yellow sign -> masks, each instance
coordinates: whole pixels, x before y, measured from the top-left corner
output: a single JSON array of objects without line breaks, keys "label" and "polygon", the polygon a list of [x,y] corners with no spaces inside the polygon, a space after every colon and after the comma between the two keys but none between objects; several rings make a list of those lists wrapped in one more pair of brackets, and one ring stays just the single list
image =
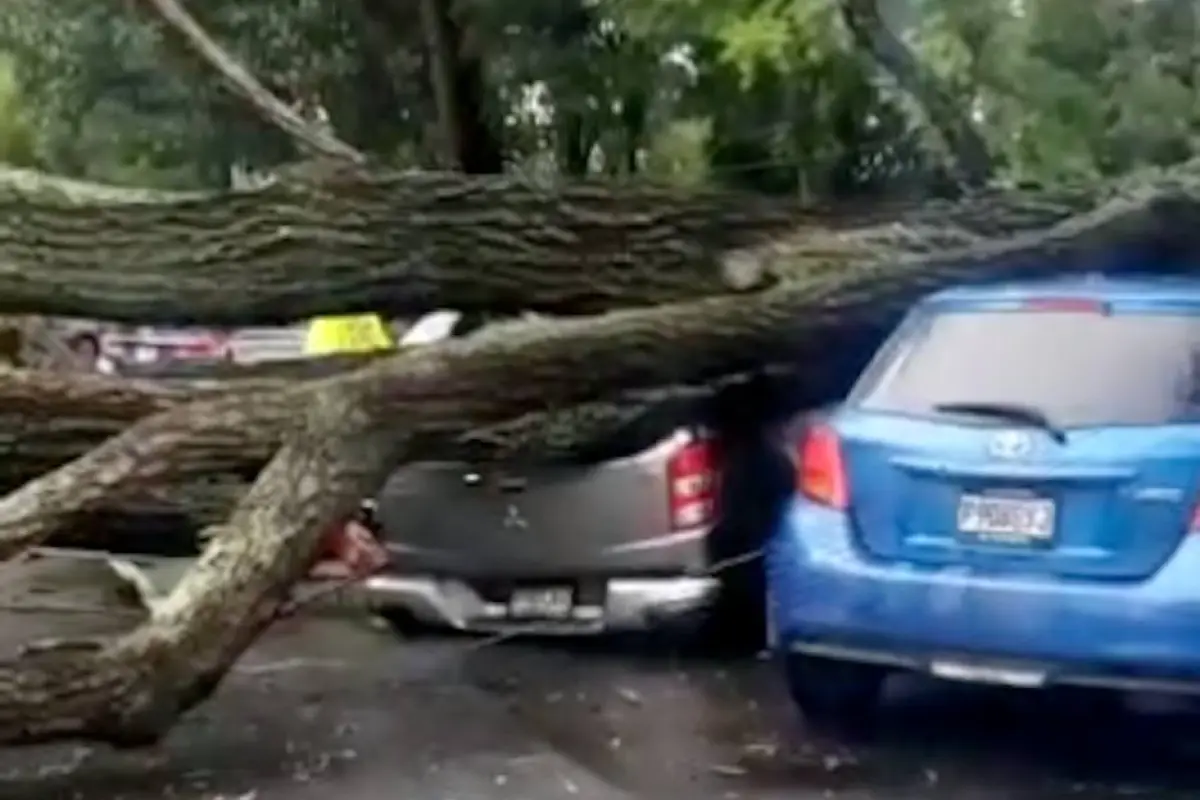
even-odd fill
[{"label": "yellow sign", "polygon": [[346,353],[368,352],[394,348],[394,341],[382,317],[374,314],[331,316],[317,318],[309,323],[305,345],[305,354],[313,356]]}]

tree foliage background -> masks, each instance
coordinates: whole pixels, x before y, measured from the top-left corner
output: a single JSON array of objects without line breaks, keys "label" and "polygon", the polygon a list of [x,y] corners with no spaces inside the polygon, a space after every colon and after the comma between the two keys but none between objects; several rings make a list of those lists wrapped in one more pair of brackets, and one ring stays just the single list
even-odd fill
[{"label": "tree foliage background", "polygon": [[[509,169],[548,179],[592,173],[613,176],[644,175],[691,185],[708,182],[764,191],[842,198],[933,192],[945,188],[939,146],[913,97],[854,43],[843,13],[852,0],[563,0],[457,0],[447,9],[482,76],[481,111]],[[994,180],[1048,185],[1121,173],[1141,165],[1175,163],[1191,154],[1200,118],[1195,102],[1197,9],[1186,0],[972,0],[878,0],[879,12],[983,137],[993,158]],[[169,187],[222,185],[235,169],[260,170],[296,157],[291,144],[218,87],[212,75],[188,63],[137,6],[116,0],[9,0],[0,29],[0,158],[74,176]],[[218,39],[287,100],[323,106],[341,137],[398,165],[427,166],[440,162],[442,145],[417,4],[383,0],[332,3],[327,0],[221,0],[191,9]]]}]

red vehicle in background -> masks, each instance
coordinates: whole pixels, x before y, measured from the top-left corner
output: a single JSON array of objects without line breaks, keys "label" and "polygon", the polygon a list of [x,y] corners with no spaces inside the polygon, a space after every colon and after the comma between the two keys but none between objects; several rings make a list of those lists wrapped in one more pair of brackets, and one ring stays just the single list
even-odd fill
[{"label": "red vehicle in background", "polygon": [[226,333],[204,329],[163,329],[144,327],[128,330],[107,331],[101,335],[101,349],[103,354],[119,364],[162,364],[175,361],[211,361],[231,358],[230,337]]}]

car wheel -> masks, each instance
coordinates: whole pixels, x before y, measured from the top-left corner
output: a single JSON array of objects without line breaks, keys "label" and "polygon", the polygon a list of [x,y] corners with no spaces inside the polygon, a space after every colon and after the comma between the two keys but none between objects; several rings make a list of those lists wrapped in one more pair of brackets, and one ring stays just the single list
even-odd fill
[{"label": "car wheel", "polygon": [[786,683],[791,698],[808,725],[821,729],[828,729],[838,732],[859,732],[872,721],[880,703],[887,670],[880,666],[793,654],[784,657]]}]

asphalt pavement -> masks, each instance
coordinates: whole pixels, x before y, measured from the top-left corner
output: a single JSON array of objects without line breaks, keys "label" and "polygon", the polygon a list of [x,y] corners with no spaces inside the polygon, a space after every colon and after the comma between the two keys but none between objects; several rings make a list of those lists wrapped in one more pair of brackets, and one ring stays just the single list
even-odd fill
[{"label": "asphalt pavement", "polygon": [[[823,738],[807,732],[784,698],[772,664],[759,660],[707,662],[672,654],[669,648],[637,640],[578,642],[520,640],[503,643],[457,636],[404,641],[365,621],[316,616],[284,621],[234,671],[214,699],[183,721],[169,739],[153,752],[122,753],[68,745],[0,751],[0,796],[8,800],[218,800],[391,800],[398,797],[425,800],[619,800],[673,798],[704,800],[970,800],[1092,798],[1196,798],[1200,793],[1200,715],[1192,704],[1135,698],[1124,708],[1069,698],[899,680],[873,737],[854,743]],[[98,629],[102,618],[88,610],[111,600],[112,588],[98,578],[81,594],[79,574],[64,578],[61,567],[43,565],[36,576],[15,581],[7,570],[0,595],[0,652],[34,636]]]}]

